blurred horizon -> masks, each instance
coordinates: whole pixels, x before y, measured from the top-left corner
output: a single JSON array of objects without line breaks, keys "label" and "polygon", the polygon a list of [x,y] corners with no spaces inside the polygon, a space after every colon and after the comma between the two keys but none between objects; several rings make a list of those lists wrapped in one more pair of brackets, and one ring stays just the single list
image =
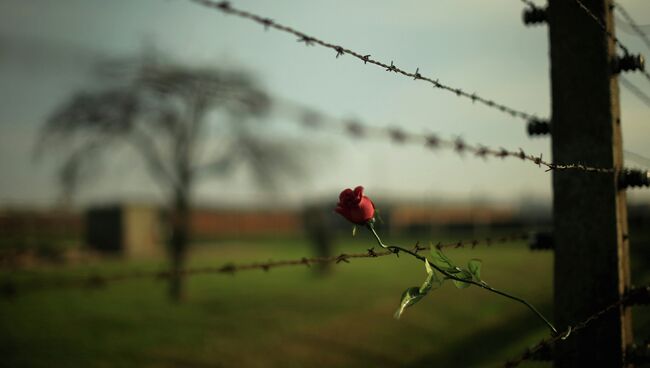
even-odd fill
[{"label": "blurred horizon", "polygon": [[[101,60],[136,57],[152,46],[178,65],[232,67],[253,73],[271,96],[320,110],[340,119],[359,119],[375,127],[395,126],[418,133],[436,132],[445,138],[461,137],[468,142],[550,155],[549,138],[527,138],[524,122],[419,83],[367,66],[345,55],[336,59],[330,50],[302,45],[284,33],[263,30],[259,25],[184,1],[128,1],[68,0],[60,2],[8,0],[0,4],[0,78],[6,82],[0,85],[0,171],[0,207],[53,207],[59,202],[59,189],[56,183],[57,158],[34,159],[36,135],[47,117],[76,91],[94,89],[93,70]],[[547,27],[525,27],[521,21],[522,4],[518,1],[502,0],[490,4],[447,0],[438,2],[412,1],[383,5],[371,1],[335,4],[325,1],[307,2],[287,1],[274,2],[238,1],[234,5],[266,16],[320,38],[340,44],[410,70],[419,68],[420,73],[546,118],[550,112]],[[241,169],[225,180],[208,180],[198,184],[193,200],[196,205],[263,207],[283,206],[300,207],[300,203],[336,199],[341,189],[362,184],[370,195],[407,201],[434,201],[511,203],[531,201],[550,202],[551,173],[517,160],[483,160],[445,150],[433,152],[419,146],[360,140],[328,133],[313,133],[283,118],[271,116],[267,124],[275,136],[290,142],[301,142],[309,149],[303,155],[308,168],[303,179],[284,180],[275,191],[262,191],[252,183],[251,176]],[[116,152],[95,180],[75,198],[75,207],[108,202],[138,202],[163,203],[166,199],[145,172],[145,165],[128,152]],[[625,149],[650,157],[650,126],[644,118],[648,107],[621,88]],[[650,9],[639,2],[621,1],[639,19],[650,19]],[[635,51],[648,53],[638,38],[622,32],[618,36]],[[629,190],[629,202],[648,203],[649,191]],[[633,72],[625,76],[646,91],[649,83]]]}]

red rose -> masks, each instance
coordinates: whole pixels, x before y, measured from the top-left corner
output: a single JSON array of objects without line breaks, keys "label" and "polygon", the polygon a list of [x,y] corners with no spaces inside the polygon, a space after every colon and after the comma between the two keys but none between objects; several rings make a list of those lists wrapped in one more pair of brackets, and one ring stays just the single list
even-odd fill
[{"label": "red rose", "polygon": [[367,223],[370,220],[374,218],[375,208],[374,204],[368,197],[363,195],[363,187],[358,185],[354,190],[346,189],[341,192],[339,198],[335,211],[340,214],[348,220],[356,224],[362,225]]}]

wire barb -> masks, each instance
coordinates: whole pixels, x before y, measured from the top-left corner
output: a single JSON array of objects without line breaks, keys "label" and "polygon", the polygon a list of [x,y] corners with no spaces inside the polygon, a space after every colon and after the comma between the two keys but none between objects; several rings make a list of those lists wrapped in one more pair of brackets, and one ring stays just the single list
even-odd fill
[{"label": "wire barb", "polygon": [[[597,24],[602,31],[606,35],[623,51],[624,57],[632,54],[626,46],[611,32],[607,28],[604,22],[595,14],[580,0],[574,0],[579,7]],[[614,4],[613,7],[619,11],[627,20],[635,31],[640,33],[641,37],[648,47],[650,47],[650,43],[645,35],[640,30],[634,21],[620,4]],[[640,70],[643,75],[650,81],[650,74],[642,68]]]},{"label": "wire barb", "polygon": [[306,46],[312,46],[314,41],[313,40],[313,39],[307,36],[304,35],[297,39],[298,42],[302,42],[305,43]]},{"label": "wire barb", "polygon": [[[281,101],[276,104],[280,108],[297,111],[297,121],[307,128],[319,128],[326,127],[333,131],[346,133],[354,138],[360,139],[364,138],[387,139],[395,143],[407,143],[420,144],[424,147],[432,149],[449,149],[461,156],[468,154],[483,158],[494,157],[503,159],[508,158],[515,158],[532,164],[547,171],[572,170],[600,173],[615,173],[621,170],[609,167],[593,167],[580,163],[570,163],[562,164],[545,161],[542,155],[531,155],[521,148],[512,151],[505,148],[492,148],[483,144],[470,144],[461,137],[450,139],[442,138],[432,133],[420,134],[412,132],[408,132],[396,127],[382,127],[372,126],[358,120],[340,119],[334,118],[323,112],[318,112],[311,108],[306,108],[296,104],[287,104],[283,106]],[[311,121],[319,123],[312,125]],[[548,123],[536,121],[542,124]]]},{"label": "wire barb", "polygon": [[420,67],[416,68],[416,72],[414,74],[414,80],[421,79],[422,77],[420,73],[419,72],[419,68]]},{"label": "wire barb", "polygon": [[595,14],[580,0],[573,0],[601,29],[626,55],[631,53],[625,45],[621,43],[619,39],[612,34],[607,28],[604,22]]},{"label": "wire barb", "polygon": [[504,367],[516,367],[524,361],[529,359],[538,352],[543,349],[547,349],[552,347],[554,343],[561,340],[565,340],[572,336],[577,332],[585,328],[605,315],[623,306],[636,305],[650,302],[650,285],[631,289],[627,292],[617,301],[594,313],[586,319],[578,323],[568,326],[565,331],[556,335],[541,341],[533,347],[528,348],[517,357],[504,363]]},{"label": "wire barb", "polygon": [[342,254],[338,256],[336,260],[336,264],[340,263],[341,262],[349,263],[348,256],[349,255],[343,254]]},{"label": "wire barb", "polygon": [[308,267],[309,268],[311,267],[309,259],[305,257],[304,256],[301,260],[301,264],[302,263]]},{"label": "wire barb", "polygon": [[[437,79],[421,75],[417,69],[416,72],[409,72],[396,66],[392,60],[390,64],[371,58],[371,54],[363,54],[328,42],[306,34],[291,27],[287,26],[253,13],[235,8],[227,2],[216,2],[212,0],[187,0],[201,5],[218,10],[224,13],[253,21],[262,24],[265,28],[269,28],[294,35],[302,42],[309,39],[309,44],[317,45],[334,50],[337,58],[345,54],[350,55],[364,62],[364,64],[371,64],[397,74],[407,77],[427,82],[438,88],[479,103],[498,110],[514,117],[526,120],[537,118],[535,115],[494,101],[490,99],[480,96],[474,93],[470,94],[462,89],[453,87],[442,83]],[[224,3],[228,5],[219,5]]]},{"label": "wire barb", "polygon": [[[141,279],[162,280],[169,279],[174,273],[169,270],[161,270],[157,271],[138,271],[109,275],[94,275],[87,277],[74,277],[63,279],[46,279],[26,281],[19,284],[10,279],[0,280],[0,298],[11,298],[25,291],[51,290],[77,288],[82,289],[95,288],[104,288],[110,284],[124,281]],[[306,257],[290,260],[259,262],[244,264],[227,263],[219,267],[188,268],[177,271],[178,276],[186,277],[200,275],[213,275],[224,274],[234,275],[241,271],[261,270],[267,272],[276,267],[303,266],[311,267],[312,264],[327,263],[349,263],[352,258],[376,258],[395,254],[399,257],[399,250],[393,249],[376,252],[373,246],[365,252],[355,253],[342,253],[335,256],[310,258]],[[434,247],[439,249],[464,247],[468,245],[476,246],[482,244],[490,245],[489,237],[483,240],[478,239],[448,243],[444,244],[440,242]],[[512,236],[502,237],[497,243],[506,243],[514,240],[527,238],[528,234],[513,234]],[[419,252],[431,249],[431,246],[421,246],[417,242],[413,252]]]}]

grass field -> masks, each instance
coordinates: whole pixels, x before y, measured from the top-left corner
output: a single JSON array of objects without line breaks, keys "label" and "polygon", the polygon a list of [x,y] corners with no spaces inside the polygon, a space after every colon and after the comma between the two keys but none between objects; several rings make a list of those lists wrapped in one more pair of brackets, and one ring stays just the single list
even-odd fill
[{"label": "grass field", "polygon": [[[188,300],[180,305],[168,303],[164,282],[151,280],[128,281],[100,290],[41,291],[22,295],[10,300],[0,300],[0,352],[3,366],[10,367],[401,367],[441,366],[468,367],[497,366],[548,334],[544,325],[523,306],[473,287],[459,291],[450,282],[410,309],[399,322],[392,317],[405,287],[420,285],[425,276],[424,267],[411,257],[360,259],[332,266],[332,274],[319,278],[308,268],[299,267],[243,272],[233,275],[196,276],[188,279]],[[526,298],[547,315],[551,313],[552,258],[550,253],[529,252],[523,244],[510,244],[483,249],[446,251],[449,256],[460,263],[476,256],[484,261],[483,278],[493,286]],[[308,256],[310,250],[304,242],[295,240],[255,242],[233,241],[195,247],[190,265],[195,266]],[[13,276],[18,280],[111,272],[163,267],[163,259],[128,263],[108,260],[82,266],[25,271]],[[336,251],[364,251],[372,243],[357,239],[341,244]],[[542,363],[531,363],[527,366],[548,366]]]}]

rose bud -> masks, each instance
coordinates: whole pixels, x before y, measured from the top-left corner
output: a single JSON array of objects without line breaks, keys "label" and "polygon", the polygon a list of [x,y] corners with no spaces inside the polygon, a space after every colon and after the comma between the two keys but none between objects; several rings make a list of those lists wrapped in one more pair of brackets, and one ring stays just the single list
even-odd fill
[{"label": "rose bud", "polygon": [[354,190],[346,189],[341,192],[339,198],[335,211],[353,223],[361,225],[365,224],[374,218],[375,211],[375,207],[372,201],[368,197],[363,195],[364,188],[361,186],[357,186]]}]

